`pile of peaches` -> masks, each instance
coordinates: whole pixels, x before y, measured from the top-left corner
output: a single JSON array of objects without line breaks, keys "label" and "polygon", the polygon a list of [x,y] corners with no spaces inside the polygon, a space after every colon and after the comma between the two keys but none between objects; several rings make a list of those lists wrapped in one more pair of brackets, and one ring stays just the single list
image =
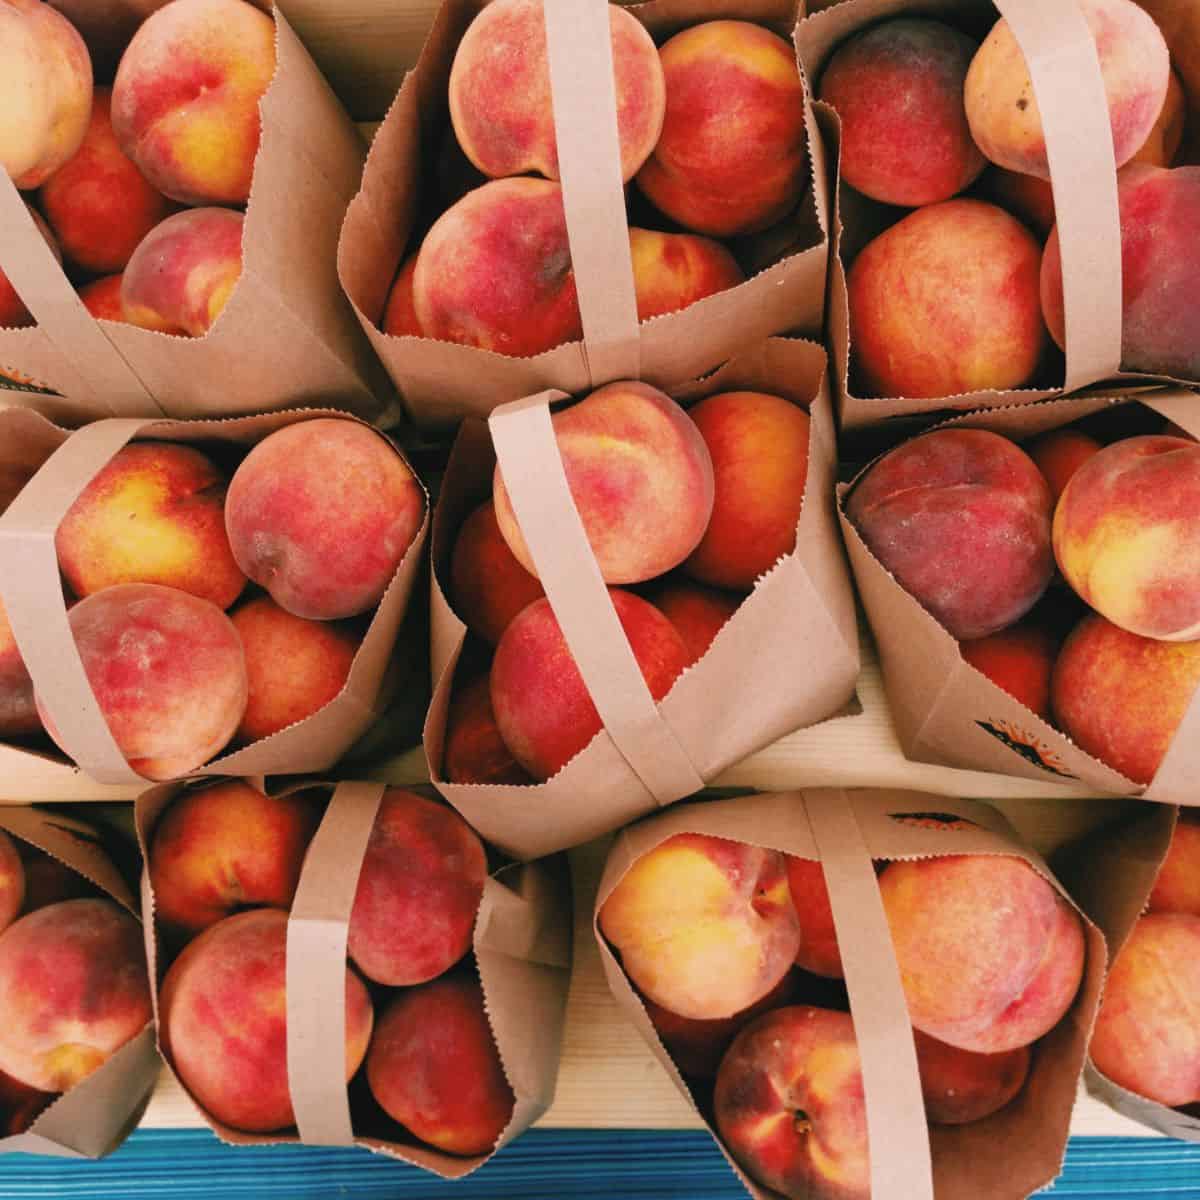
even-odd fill
[{"label": "pile of peaches", "polygon": [[[978,391],[1018,389],[1034,380],[1046,360],[1047,330],[1061,348],[1065,337],[1061,259],[1044,133],[1026,62],[1006,21],[999,21],[981,45],[957,28],[927,17],[899,17],[877,23],[837,46],[821,74],[817,95],[834,106],[842,121],[841,178],[863,195],[887,205],[912,209],[859,251],[847,275],[853,373],[861,395],[934,398]],[[1189,379],[1200,377],[1200,273],[1188,249],[1200,234],[1200,167],[1170,167],[1180,149],[1187,103],[1162,33],[1151,16],[1132,0],[1079,0],[1096,43],[1109,107],[1118,175],[1123,285],[1123,369]]]},{"label": "pile of peaches", "polygon": [[[129,12],[146,18],[133,28],[90,0],[10,0],[0,11],[0,162],[18,188],[35,194],[34,218],[94,316],[174,335],[202,337],[221,313],[241,274],[243,217],[260,137],[259,102],[272,80],[276,63],[274,21],[244,0],[140,0]],[[22,327],[35,322],[10,283],[0,273],[0,327]]]},{"label": "pile of peaches", "polygon": [[[448,81],[450,129],[435,171],[440,203],[448,205],[402,262],[380,322],[386,334],[441,339],[515,356],[531,356],[583,336],[559,176],[542,0],[493,0],[474,19],[457,47]],[[677,310],[743,281],[743,271],[729,249],[714,238],[734,238],[765,230],[791,215],[801,198],[806,177],[803,95],[793,47],[772,31],[738,19],[710,21],[684,28],[659,48],[635,16],[612,4],[609,11],[622,180],[638,187],[637,223],[629,231],[639,321]]]},{"label": "pile of peaches", "polygon": [[[192,446],[160,441],[130,442],[88,483],[62,521],[56,536],[57,555],[69,601],[68,620],[94,696],[121,752],[134,770],[151,779],[173,779],[203,765],[235,738],[242,745],[268,737],[321,709],[343,689],[364,632],[361,617],[378,603],[424,522],[425,492],[402,458],[383,436],[355,420],[318,417],[282,427],[255,444],[229,477],[215,458]],[[58,737],[27,670],[0,602],[0,738]],[[262,589],[240,600],[250,580]]]}]

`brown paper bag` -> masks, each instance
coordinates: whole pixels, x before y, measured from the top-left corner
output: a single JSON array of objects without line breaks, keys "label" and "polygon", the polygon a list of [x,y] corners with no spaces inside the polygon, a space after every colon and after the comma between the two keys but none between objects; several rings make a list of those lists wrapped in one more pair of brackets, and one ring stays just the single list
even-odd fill
[{"label": "brown paper bag", "polygon": [[[115,418],[95,423],[71,434],[26,409],[0,410],[0,592],[26,666],[71,756],[0,744],[0,764],[9,798],[39,796],[50,799],[70,781],[77,797],[79,768],[97,782],[97,799],[106,794],[103,786],[147,784],[131,770],[115,743],[88,684],[68,626],[54,542],[55,530],[72,503],[95,474],[132,438],[198,443],[227,464],[238,461],[246,449],[286,425],[323,416],[347,417],[327,410],[301,410],[220,421],[153,421]],[[375,611],[341,693],[317,713],[263,740],[222,754],[194,774],[291,774],[322,771],[330,768],[377,717],[385,702],[385,674],[422,560],[428,516]]]},{"label": "brown paper bag", "polygon": [[[152,1024],[147,1026],[94,1072],[47,1107],[24,1133],[0,1139],[0,1153],[19,1152],[77,1158],[97,1158],[115,1149],[139,1122],[161,1068]],[[138,919],[142,919],[134,895],[100,844],[94,828],[66,816],[23,807],[0,807],[0,829],[65,864]]]},{"label": "brown paper bag", "polygon": [[0,329],[0,393],[5,403],[35,408],[60,422],[76,424],[102,417],[221,416],[307,405],[333,406],[371,418],[381,416],[388,387],[337,284],[334,250],[345,208],[358,186],[364,153],[360,136],[279,9],[263,0],[252,0],[276,19],[277,73],[261,103],[262,135],[244,227],[242,276],[226,308],[208,335],[198,339],[173,336],[91,317],[36,229],[12,181],[0,172],[0,266],[39,323],[33,329]]},{"label": "brown paper bag", "polygon": [[[415,250],[438,201],[430,182],[439,145],[449,130],[447,80],[457,45],[483,0],[445,0],[416,67],[406,79],[372,145],[360,191],[349,207],[338,251],[339,276],[367,334],[418,425],[444,425],[467,415],[485,416],[496,405],[549,388],[575,393],[621,378],[641,378],[664,388],[698,377],[760,338],[787,330],[816,334],[822,325],[829,223],[825,153],[812,109],[805,104],[812,188],[793,217],[743,246],[743,265],[756,272],[745,284],[638,325],[619,163],[606,2],[548,3],[547,28],[564,202],[585,337],[526,359],[431,339],[385,335],[378,324],[401,258]],[[795,20],[795,0],[653,0],[628,8],[659,42],[687,25],[725,17],[759,23],[790,40]]]},{"label": "brown paper bag", "polygon": [[927,1126],[911,1028],[872,861],[968,854],[1012,855],[1028,862],[1065,896],[1043,861],[1020,842],[1001,814],[979,803],[893,790],[814,790],[684,805],[633,826],[621,833],[607,860],[596,900],[593,928],[612,995],[682,1093],[690,1100],[749,1193],[758,1200],[771,1200],[778,1194],[750,1180],[719,1139],[706,1099],[690,1090],[658,1037],[642,1003],[599,928],[598,912],[635,860],[678,833],[697,833],[753,844],[822,863],[834,918],[861,1059],[870,1147],[871,1194],[881,1200],[998,1200],[1022,1197],[1050,1183],[1061,1170],[1075,1097],[1104,976],[1105,948],[1102,934],[1084,918],[1087,954],[1083,981],[1073,1006],[1057,1027],[1037,1043],[1028,1079],[1015,1100],[991,1117],[965,1126]]},{"label": "brown paper bag", "polygon": [[622,632],[577,518],[575,540],[567,533],[567,514],[574,514],[544,401],[508,417],[494,414],[490,433],[505,440],[505,475],[515,507],[523,512],[519,493],[545,486],[557,475],[556,490],[545,497],[529,492],[532,510],[543,514],[545,530],[534,531],[523,514],[522,531],[532,548],[545,535],[548,553],[534,558],[557,563],[554,579],[542,570],[542,582],[606,727],[550,781],[530,786],[451,784],[441,778],[445,728],[455,674],[466,641],[466,627],[451,608],[445,586],[454,537],[467,514],[490,494],[497,455],[485,426],[466,421],[451,455],[434,522],[431,616],[434,694],[423,737],[433,783],[487,839],[518,858],[531,858],[582,843],[696,791],[731,764],[788,732],[833,716],[850,700],[859,668],[854,603],[832,525],[831,498],[836,456],[824,351],[812,343],[772,338],[698,382],[673,392],[683,404],[720,391],[745,388],[778,394],[810,409],[812,424],[806,492],[794,552],[779,561],[718,634],[706,656],[682,674],[660,706],[653,703]]},{"label": "brown paper bag", "polygon": [[[326,814],[307,852],[288,927],[287,1014],[289,1078],[298,1130],[266,1135],[250,1134],[225,1126],[196,1104],[200,1115],[223,1142],[233,1145],[295,1144],[354,1145],[416,1165],[445,1178],[461,1178],[533,1124],[552,1103],[564,1020],[571,953],[570,899],[561,863],[551,862],[501,867],[488,877],[474,930],[473,948],[489,1020],[505,1074],[516,1098],[512,1119],[491,1153],[457,1157],[415,1139],[362,1096],[356,1096],[353,1117],[345,1079],[345,1054],[342,1039],[329,1033],[344,1026],[347,929],[361,864],[385,784],[341,783],[334,786]],[[137,800],[135,813],[139,842],[145,859],[158,818],[184,787],[174,784],[152,789]],[[154,918],[154,900],[147,869],[142,876],[142,904],[157,1017],[158,989],[167,964],[160,963]],[[283,794],[313,787],[312,781],[279,790]]]},{"label": "brown paper bag", "polygon": [[[1106,793],[1188,805],[1200,803],[1195,781],[1200,765],[1200,695],[1194,698],[1153,781],[1143,788],[1076,747],[1067,736],[1035,714],[963,659],[957,641],[898,584],[871,552],[846,516],[843,503],[855,483],[838,486],[840,520],[855,579],[879,652],[889,706],[907,758],[1039,780],[1069,779]],[[1193,433],[1200,433],[1200,413],[1190,392],[1161,390],[1114,398],[1078,397],[1004,409],[985,410],[950,419],[937,427],[978,428],[1022,440],[1118,405],[1137,401]]]},{"label": "brown paper bag", "polygon": [[979,0],[844,0],[800,20],[795,35],[803,71],[814,88],[832,51],[849,36],[870,24],[906,13],[943,19],[982,40],[1001,15],[1007,18],[1026,56],[1045,129],[1062,252],[1066,331],[1065,367],[1056,353],[1029,387],[1010,391],[982,391],[938,398],[863,396],[853,368],[845,271],[864,244],[907,212],[877,204],[837,181],[829,306],[829,336],[833,353],[840,419],[848,430],[892,418],[1029,403],[1105,381],[1161,378],[1120,371],[1122,315],[1121,248],[1115,167],[1106,101],[1094,44],[1076,4],[1035,0]]}]

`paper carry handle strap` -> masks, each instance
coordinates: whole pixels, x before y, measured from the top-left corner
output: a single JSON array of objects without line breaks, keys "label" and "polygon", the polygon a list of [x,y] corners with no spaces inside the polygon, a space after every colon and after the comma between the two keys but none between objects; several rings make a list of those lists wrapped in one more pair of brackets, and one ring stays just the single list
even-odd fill
[{"label": "paper carry handle strap", "polygon": [[145,783],[144,778],[132,770],[115,742],[92,691],[68,621],[55,546],[56,529],[84,487],[136,433],[150,423],[143,419],[111,418],[84,427],[74,433],[51,455],[0,517],[0,590],[20,653],[35,684],[37,695],[55,727],[58,741],[81,768],[99,782],[109,784]]},{"label": "paper carry handle strap", "polygon": [[607,590],[568,485],[549,414],[550,400],[566,398],[559,392],[546,392],[498,407],[488,418],[499,466],[516,517],[552,609],[589,694],[616,747],[659,804],[667,804],[701,789],[705,784],[652,698]]},{"label": "paper carry handle strap", "polygon": [[934,1200],[930,1140],[909,1016],[889,929],[869,851],[847,792],[840,791],[806,799],[806,812],[821,860],[848,992],[861,1065],[866,1111],[872,1197]]},{"label": "paper carry handle strap", "polygon": [[584,336],[584,348],[591,386],[640,376],[640,336],[622,176],[610,28],[610,7],[606,0],[544,0],[544,11],[554,124],[569,245]]},{"label": "paper carry handle strap", "polygon": [[161,411],[144,384],[82,302],[34,222],[22,198],[5,173],[0,170],[0,266],[44,333],[78,378],[76,397],[119,416]]},{"label": "paper carry handle strap", "polygon": [[1070,391],[1116,374],[1120,367],[1122,330],[1122,276],[1120,223],[1115,160],[1107,99],[1095,42],[1076,0],[995,0],[996,6],[1009,25],[1025,57],[1041,117],[1049,163],[1061,257],[1065,322],[1066,370],[1065,390]]},{"label": "paper carry handle strap", "polygon": [[338,784],[307,853],[287,926],[285,981],[288,1086],[300,1140],[310,1145],[351,1146],[354,1142],[347,1086],[345,1036],[348,927],[362,863],[386,784],[353,782]]}]

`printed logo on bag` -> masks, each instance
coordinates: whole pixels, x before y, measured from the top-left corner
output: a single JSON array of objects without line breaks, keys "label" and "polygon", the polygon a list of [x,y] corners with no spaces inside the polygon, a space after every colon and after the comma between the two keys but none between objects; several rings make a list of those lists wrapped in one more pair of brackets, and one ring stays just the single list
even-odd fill
[{"label": "printed logo on bag", "polygon": [[922,828],[944,830],[965,830],[982,828],[975,822],[953,814],[934,812],[909,812],[907,813],[889,813],[889,818],[901,824]]},{"label": "printed logo on bag", "polygon": [[1003,720],[989,721],[977,720],[975,724],[1030,763],[1058,776],[1074,780],[1077,776],[1068,771],[1057,753],[1033,734],[1008,721]]},{"label": "printed logo on bag", "polygon": [[12,367],[0,366],[0,389],[57,397],[61,395],[58,391]]}]

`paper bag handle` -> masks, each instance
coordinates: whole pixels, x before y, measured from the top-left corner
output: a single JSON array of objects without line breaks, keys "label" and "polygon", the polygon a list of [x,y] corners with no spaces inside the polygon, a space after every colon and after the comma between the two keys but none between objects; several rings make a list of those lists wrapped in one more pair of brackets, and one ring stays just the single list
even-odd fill
[{"label": "paper bag handle", "polygon": [[117,415],[131,416],[161,410],[139,377],[81,301],[31,217],[23,199],[5,172],[0,171],[0,266],[46,336],[77,377],[74,398]]},{"label": "paper bag handle", "polygon": [[872,1198],[903,1197],[907,1200],[934,1200],[931,1148],[910,1018],[872,860],[850,798],[844,790],[805,797],[805,809],[821,862],[842,960],[860,1058],[866,1109]]},{"label": "paper bag handle", "polygon": [[345,1024],[348,929],[362,863],[386,784],[346,781],[336,786],[322,821],[308,848],[287,927],[285,982],[288,1086],[300,1140],[309,1145],[352,1146],[354,1141],[346,1079]]},{"label": "paper bag handle", "polygon": [[995,0],[995,5],[1009,25],[1025,57],[1041,117],[1049,163],[1061,255],[1065,330],[1067,392],[1119,373],[1122,335],[1122,275],[1120,222],[1115,161],[1107,98],[1095,43],[1077,0]]},{"label": "paper bag handle", "polygon": [[566,397],[561,392],[545,392],[498,407],[488,419],[498,463],[518,523],[550,604],[587,689],[616,747],[660,806],[702,789],[704,782],[651,695],[618,618],[570,492],[550,417],[549,402]]},{"label": "paper bag handle", "polygon": [[552,101],[560,177],[570,251],[584,335],[584,356],[592,388],[617,379],[640,378],[640,335],[622,177],[610,25],[610,7],[607,0],[543,0]]}]

